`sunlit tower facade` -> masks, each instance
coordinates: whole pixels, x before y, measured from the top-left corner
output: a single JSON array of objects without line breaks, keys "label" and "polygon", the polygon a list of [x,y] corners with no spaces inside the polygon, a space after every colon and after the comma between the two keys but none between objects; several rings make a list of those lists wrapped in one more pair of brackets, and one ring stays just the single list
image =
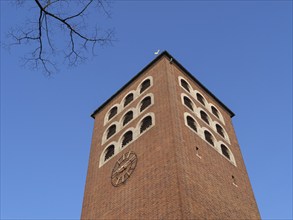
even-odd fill
[{"label": "sunlit tower facade", "polygon": [[94,119],[94,126],[81,218],[86,219],[261,219],[236,136],[231,119],[235,114],[219,100],[176,60],[168,52],[164,51],[95,111],[92,115]]}]

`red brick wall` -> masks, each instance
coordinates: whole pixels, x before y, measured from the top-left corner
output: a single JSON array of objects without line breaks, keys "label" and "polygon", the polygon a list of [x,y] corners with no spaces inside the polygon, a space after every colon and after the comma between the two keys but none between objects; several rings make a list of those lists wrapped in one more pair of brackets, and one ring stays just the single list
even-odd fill
[{"label": "red brick wall", "polygon": [[[183,210],[183,218],[201,219],[206,218],[229,219],[260,219],[260,217],[239,147],[238,142],[232,124],[230,116],[213,98],[195,83],[185,74],[173,65],[168,65],[169,79],[170,95],[174,101],[172,109],[176,109],[174,120],[175,133],[174,133],[176,153],[181,199]],[[201,92],[209,103],[214,104],[220,111],[226,124],[222,126],[226,131],[230,139],[231,145],[227,144],[234,156],[237,166],[235,166],[192,131],[185,125],[184,120],[183,113],[188,112],[192,114],[192,112],[182,104],[180,94],[184,93],[188,94],[183,88],[179,86],[178,79],[179,75],[187,79],[193,88]],[[206,111],[213,121],[218,121],[221,125],[221,121],[208,111]],[[209,128],[204,122],[195,117],[200,126]],[[211,129],[209,129],[218,140],[222,138]],[[232,175],[235,177],[238,187],[233,186]],[[198,147],[201,159],[196,156],[196,147]],[[202,106],[194,99],[192,99],[198,106]]]},{"label": "red brick wall", "polygon": [[[207,94],[194,84],[191,86],[200,90],[207,100],[215,105],[221,111],[226,123],[225,129],[229,135],[231,142],[230,148],[234,155],[237,164],[237,168],[184,125],[183,113],[188,111],[186,107],[182,105],[180,93],[184,91],[178,84],[178,75],[184,76],[191,84],[192,81],[174,65],[169,63],[166,57],[161,59],[142,74],[130,85],[113,99],[101,111],[96,114],[87,176],[81,219],[140,219],[169,218],[174,219],[193,218],[206,218],[235,219],[241,218],[245,219],[260,218],[238,144],[229,115]],[[143,94],[154,93],[154,104],[138,117],[133,120],[124,128],[113,136],[110,140],[116,140],[130,127],[134,127],[146,113],[151,112],[155,113],[155,125],[137,139],[99,168],[100,155],[109,142],[101,145],[101,138],[108,124],[104,127],[104,119],[105,115],[113,105],[120,102],[129,91],[135,89],[148,76],[153,76],[153,86]],[[131,150],[137,154],[138,160],[136,168],[126,183],[118,187],[112,186],[110,176],[115,163],[124,153]],[[117,122],[128,109],[137,105],[144,95],[142,95],[111,120]],[[232,184],[232,174],[236,177],[238,188]],[[197,158],[195,150],[196,145],[203,159]]]}]

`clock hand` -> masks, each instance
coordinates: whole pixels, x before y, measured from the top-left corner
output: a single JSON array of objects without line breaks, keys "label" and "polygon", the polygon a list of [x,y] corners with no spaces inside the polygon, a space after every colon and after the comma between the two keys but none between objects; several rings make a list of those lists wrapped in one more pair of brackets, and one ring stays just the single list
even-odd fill
[{"label": "clock hand", "polygon": [[125,164],[121,166],[123,167],[121,167],[114,172],[113,175],[114,176],[119,173],[120,173],[124,170],[126,169],[125,165]]},{"label": "clock hand", "polygon": [[121,167],[115,171],[112,175],[112,177],[114,177],[118,175],[120,173],[125,169],[123,165],[122,167]]},{"label": "clock hand", "polygon": [[127,170],[128,165],[132,163],[135,159],[135,157],[130,158],[125,164],[124,164],[118,169],[113,173],[112,177],[115,177],[117,174],[123,172],[126,168]]},{"label": "clock hand", "polygon": [[131,164],[132,161],[129,161],[125,163],[122,167],[124,167],[125,170],[129,164]]}]

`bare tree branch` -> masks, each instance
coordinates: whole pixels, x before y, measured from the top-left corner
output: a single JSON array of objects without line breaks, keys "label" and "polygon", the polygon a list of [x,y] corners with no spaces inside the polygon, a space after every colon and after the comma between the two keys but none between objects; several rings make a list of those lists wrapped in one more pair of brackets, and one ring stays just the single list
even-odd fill
[{"label": "bare tree branch", "polygon": [[47,16],[45,16],[45,27],[46,35],[48,43],[49,47],[50,46],[52,53],[54,53],[54,47],[52,45],[51,40],[49,34],[49,29],[48,25]]},{"label": "bare tree branch", "polygon": [[84,10],[85,12],[88,7],[93,1],[94,0],[90,0],[86,6],[78,13],[72,16],[70,16],[64,19],[64,21],[66,21],[79,16],[84,13]]},{"label": "bare tree branch", "polygon": [[[89,34],[88,27],[89,26],[85,19],[86,14],[85,13],[90,10],[90,7],[94,7],[94,1],[98,7],[99,7],[109,16],[104,3],[107,0],[82,0],[78,1],[74,0],[34,0],[35,6],[35,11],[37,8],[38,18],[35,22],[31,22],[23,28],[19,28],[9,32],[9,36],[12,41],[11,46],[25,44],[32,44],[32,50],[29,56],[24,57],[24,64],[29,66],[34,69],[38,69],[42,68],[47,75],[54,73],[57,69],[55,60],[55,52],[64,51],[64,58],[68,65],[74,66],[86,60],[85,52],[88,52],[87,47],[91,45],[91,52],[94,56],[97,43],[101,46],[112,43],[113,39],[113,30],[109,30],[104,32],[96,30],[93,34]],[[60,43],[60,31],[66,33],[61,38],[68,42],[68,47],[63,49],[65,43]],[[22,7],[28,2],[22,0],[16,0],[16,4]],[[53,43],[53,40],[61,45],[61,49]],[[79,6],[77,13],[76,11],[76,6]]]}]

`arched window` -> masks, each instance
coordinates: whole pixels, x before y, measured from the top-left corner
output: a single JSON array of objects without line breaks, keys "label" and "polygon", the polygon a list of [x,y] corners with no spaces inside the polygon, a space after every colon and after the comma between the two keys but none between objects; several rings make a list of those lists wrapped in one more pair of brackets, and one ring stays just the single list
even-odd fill
[{"label": "arched window", "polygon": [[140,93],[144,92],[149,86],[150,88],[150,79],[145,80],[141,85],[140,92]]},{"label": "arched window", "polygon": [[185,80],[181,79],[180,83],[181,81],[181,86],[185,88],[189,93],[190,91],[190,89],[188,84]]},{"label": "arched window", "polygon": [[127,123],[133,119],[133,113],[134,112],[130,111],[126,113],[123,120],[123,126],[127,124]]},{"label": "arched window", "polygon": [[108,160],[110,157],[114,155],[114,145],[111,145],[106,149],[105,154],[104,161]]},{"label": "arched window", "polygon": [[127,132],[123,135],[122,146],[123,147],[133,140],[133,135],[132,131],[129,131]]},{"label": "arched window", "polygon": [[110,111],[108,118],[108,120],[109,120],[115,116],[117,113],[118,109],[115,105],[115,107],[113,107]]},{"label": "arched window", "polygon": [[109,127],[107,134],[107,139],[111,137],[112,135],[116,133],[116,125],[113,125]]},{"label": "arched window", "polygon": [[141,112],[148,107],[151,103],[151,98],[152,97],[148,96],[146,97],[141,101],[140,112]]},{"label": "arched window", "polygon": [[217,123],[216,125],[216,129],[218,133],[219,134],[223,137],[225,137],[223,128],[219,125]]},{"label": "arched window", "polygon": [[219,118],[219,114],[217,109],[213,106],[211,108],[213,114],[218,118]]},{"label": "arched window", "polygon": [[133,93],[131,93],[127,95],[124,102],[124,107],[128,105],[129,103],[133,101],[134,97]]},{"label": "arched window", "polygon": [[223,155],[230,160],[230,154],[229,150],[225,145],[221,144],[221,150]]},{"label": "arched window", "polygon": [[146,130],[146,129],[152,125],[152,117],[150,116],[146,116],[148,117],[145,117],[142,121],[140,128],[140,133],[141,133]]},{"label": "arched window", "polygon": [[213,146],[214,146],[214,141],[212,136],[210,132],[206,131],[204,131],[205,140]]},{"label": "arched window", "polygon": [[189,109],[193,111],[193,105],[191,101],[188,97],[185,96],[184,99],[184,103]]},{"label": "arched window", "polygon": [[187,117],[187,123],[190,128],[196,132],[197,132],[197,129],[195,121],[192,117],[188,116]]},{"label": "arched window", "polygon": [[210,124],[209,121],[208,115],[203,111],[200,111],[200,115],[202,120],[206,122],[208,124]]},{"label": "arched window", "polygon": [[205,101],[203,97],[203,96],[198,93],[197,94],[196,96],[198,101],[205,106]]}]

